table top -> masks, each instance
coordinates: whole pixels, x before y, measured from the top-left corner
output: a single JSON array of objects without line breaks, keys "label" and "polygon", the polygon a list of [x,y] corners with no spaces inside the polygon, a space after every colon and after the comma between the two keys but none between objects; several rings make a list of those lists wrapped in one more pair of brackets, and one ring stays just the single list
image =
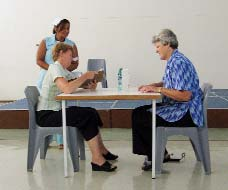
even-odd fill
[{"label": "table top", "polygon": [[73,93],[69,94],[67,94],[63,93],[57,96],[56,95],[56,100],[146,100],[159,99],[161,98],[161,94],[159,93],[143,93],[138,91],[137,88],[131,88],[127,90],[118,91],[116,88],[103,88],[94,90],[86,89],[77,89],[77,91]]}]

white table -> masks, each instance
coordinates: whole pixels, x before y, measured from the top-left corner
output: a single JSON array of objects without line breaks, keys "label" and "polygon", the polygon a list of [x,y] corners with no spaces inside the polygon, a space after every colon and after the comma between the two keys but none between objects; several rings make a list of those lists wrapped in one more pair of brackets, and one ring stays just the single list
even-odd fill
[{"label": "white table", "polygon": [[63,133],[64,155],[64,176],[68,178],[67,161],[67,152],[66,127],[66,101],[71,100],[152,100],[152,176],[153,180],[156,177],[155,172],[155,158],[156,136],[156,100],[161,99],[161,94],[159,93],[142,93],[137,90],[137,88],[131,88],[125,91],[119,91],[115,88],[103,88],[101,89],[92,90],[86,89],[79,89],[75,92],[70,94],[65,94],[63,93],[57,96],[56,95],[56,100],[58,100],[62,101],[62,111]]}]

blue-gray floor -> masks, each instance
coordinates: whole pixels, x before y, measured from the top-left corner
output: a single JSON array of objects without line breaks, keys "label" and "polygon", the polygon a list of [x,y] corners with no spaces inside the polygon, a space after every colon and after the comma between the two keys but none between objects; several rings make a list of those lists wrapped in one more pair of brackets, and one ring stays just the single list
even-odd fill
[{"label": "blue-gray floor", "polygon": [[[69,100],[68,105],[73,105],[88,106],[93,107],[97,109],[132,109],[139,106],[152,103],[150,102],[152,101],[144,100],[139,100],[135,101],[129,100],[121,100],[115,101],[110,100],[106,101],[80,101],[77,103],[74,101],[70,101]],[[228,109],[228,89],[213,89],[209,96],[208,101],[208,109]],[[26,99],[21,99],[10,103],[4,104],[0,106],[0,110],[27,110],[28,108]]]}]

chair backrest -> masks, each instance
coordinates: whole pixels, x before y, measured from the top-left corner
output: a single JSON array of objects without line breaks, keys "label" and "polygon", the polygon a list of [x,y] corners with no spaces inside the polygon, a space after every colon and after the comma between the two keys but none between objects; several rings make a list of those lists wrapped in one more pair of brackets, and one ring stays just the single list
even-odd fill
[{"label": "chair backrest", "polygon": [[29,111],[29,128],[36,128],[36,113],[35,113],[38,100],[38,98],[40,94],[36,86],[27,86],[24,91],[25,95],[27,99]]},{"label": "chair backrest", "polygon": [[204,127],[207,127],[207,115],[208,101],[208,97],[209,93],[211,90],[213,86],[211,85],[213,84],[208,83],[204,83],[201,88],[203,92],[203,104],[204,120]]},{"label": "chair backrest", "polygon": [[102,81],[102,86],[103,88],[107,88],[108,87],[107,83],[106,72],[106,63],[105,59],[88,59],[87,71],[96,71],[103,70],[105,75],[103,80]]}]

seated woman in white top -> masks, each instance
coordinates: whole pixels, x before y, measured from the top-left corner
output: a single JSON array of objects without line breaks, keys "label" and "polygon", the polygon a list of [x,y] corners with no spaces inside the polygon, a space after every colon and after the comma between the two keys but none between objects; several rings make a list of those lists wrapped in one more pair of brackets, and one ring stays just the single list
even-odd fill
[{"label": "seated woman in white top", "polygon": [[[93,79],[96,72],[93,71],[87,72],[80,77],[74,80],[72,73],[66,69],[70,66],[72,59],[72,54],[73,50],[71,46],[64,43],[57,43],[53,50],[53,59],[55,62],[54,64],[50,65],[46,74],[43,82],[36,113],[37,119],[37,123],[42,127],[58,126],[61,127],[62,125],[62,117],[61,102],[55,100],[56,95],[60,94],[61,92],[68,93],[72,93],[78,88],[88,79]],[[74,106],[66,108],[66,113],[67,115],[66,120],[67,126],[77,127],[87,142],[92,154],[92,160],[91,164],[94,171],[115,171],[117,167],[108,162],[107,160],[116,160],[119,156],[110,153],[104,145],[102,141],[101,136],[99,132],[99,126],[102,126],[102,122],[99,115],[95,109],[88,107],[83,107]],[[89,83],[86,88],[95,89],[97,85],[96,81]]]}]

